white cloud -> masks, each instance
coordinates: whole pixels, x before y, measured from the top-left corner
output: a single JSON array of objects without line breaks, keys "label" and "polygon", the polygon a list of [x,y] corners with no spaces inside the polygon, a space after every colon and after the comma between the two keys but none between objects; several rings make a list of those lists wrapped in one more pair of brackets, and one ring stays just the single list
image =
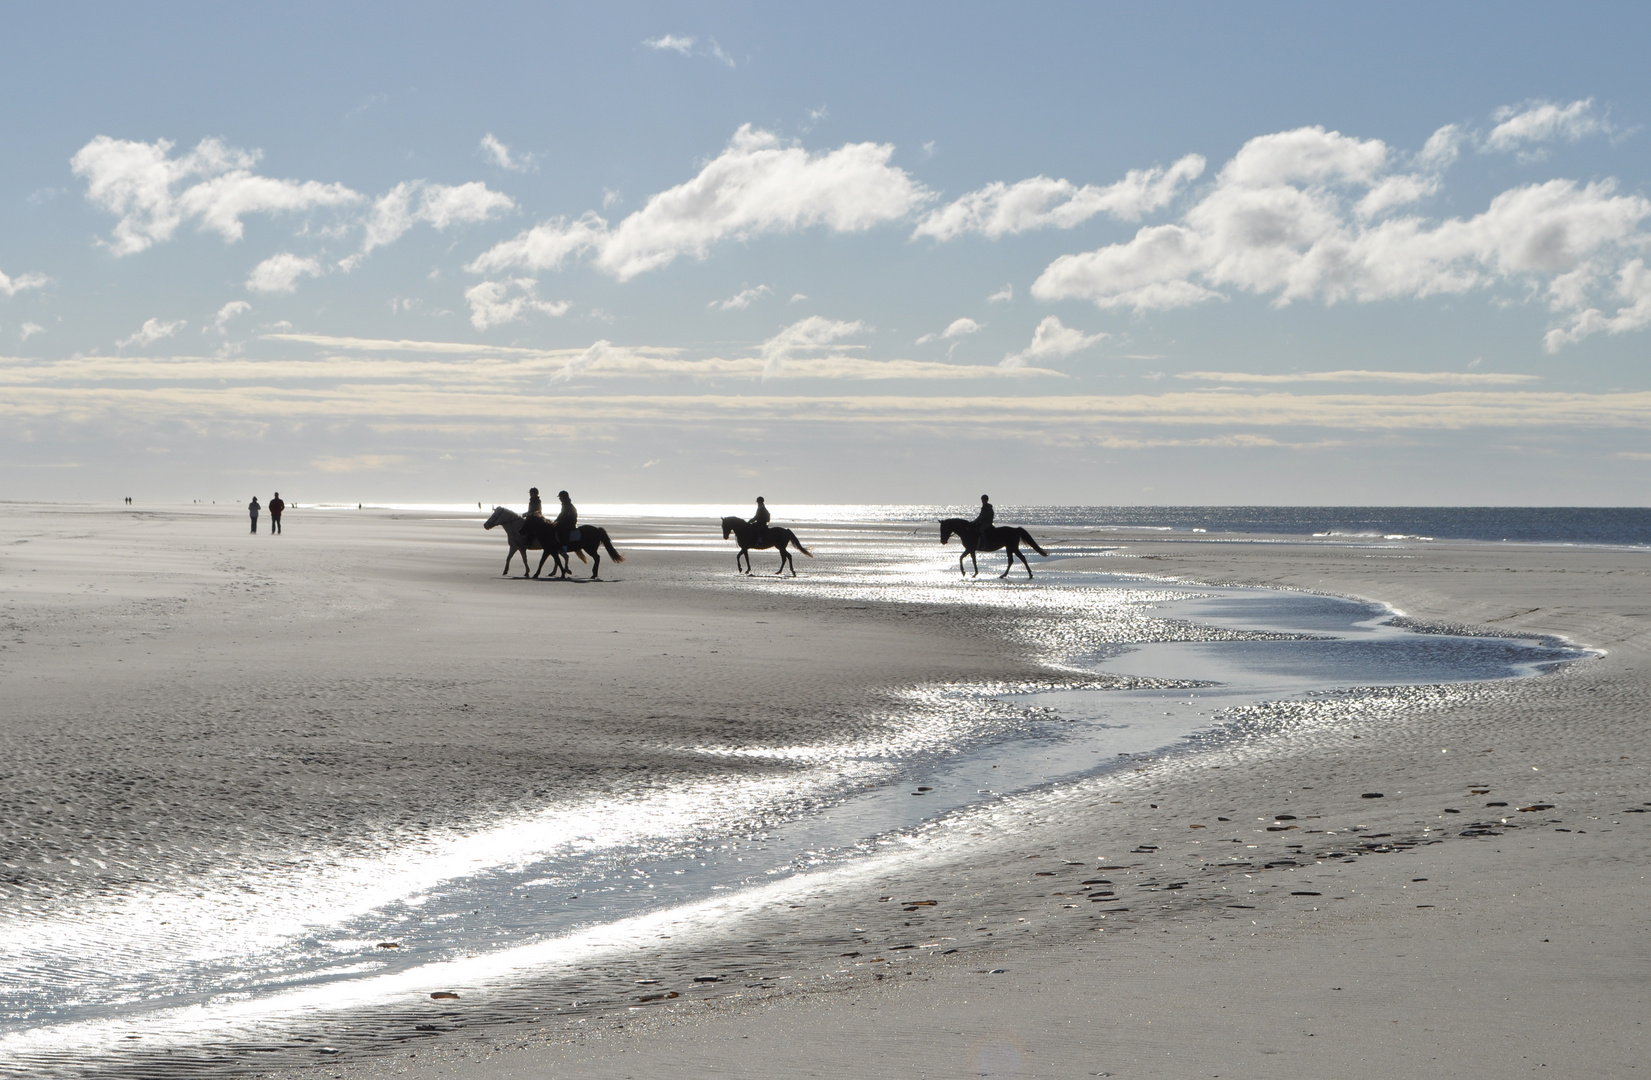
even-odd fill
[{"label": "white cloud", "polygon": [[532,170],[536,163],[536,154],[513,154],[509,147],[489,132],[481,140],[480,147],[489,160],[502,169],[517,172],[527,172]]},{"label": "white cloud", "polygon": [[47,276],[37,273],[26,273],[14,278],[0,271],[0,293],[9,298],[22,291],[44,287],[50,280]]},{"label": "white cloud", "polygon": [[1128,171],[1124,179],[1104,188],[1089,185],[1079,188],[1068,181],[1040,176],[1009,185],[998,181],[933,211],[914,229],[913,236],[929,236],[943,242],[971,232],[994,238],[1042,228],[1072,228],[1103,212],[1123,220],[1135,220],[1170,203],[1183,186],[1202,174],[1206,163],[1202,155],[1186,155],[1168,169],[1158,168]]},{"label": "white cloud", "polygon": [[245,284],[247,290],[258,293],[289,293],[295,291],[300,276],[320,276],[324,270],[316,259],[303,257],[290,253],[280,253],[262,261],[252,271]]},{"label": "white cloud", "polygon": [[1481,149],[1492,152],[1518,151],[1530,143],[1563,140],[1574,142],[1595,133],[1609,133],[1611,129],[1607,121],[1593,113],[1592,98],[1575,101],[1564,106],[1544,101],[1533,101],[1519,107],[1502,107],[1492,115],[1499,122],[1482,141]]},{"label": "white cloud", "polygon": [[1624,265],[1618,274],[1614,292],[1625,303],[1609,315],[1594,307],[1588,307],[1575,315],[1569,328],[1549,330],[1543,343],[1549,352],[1557,352],[1563,345],[1576,342],[1597,333],[1618,334],[1641,329],[1651,323],[1651,273],[1643,259],[1636,258]]},{"label": "white cloud", "polygon": [[960,338],[976,332],[982,328],[982,324],[968,317],[961,317],[949,324],[946,329],[937,334],[932,333],[924,335],[917,340],[916,344],[922,344],[937,338],[948,340]]},{"label": "white cloud", "polygon": [[135,345],[143,347],[173,336],[186,327],[187,323],[183,320],[164,322],[157,318],[150,318],[144,322],[141,328],[128,337],[116,342],[117,349]]},{"label": "white cloud", "polygon": [[646,40],[642,43],[647,47],[662,51],[674,51],[685,56],[692,55],[696,39],[690,36],[682,36],[667,34],[655,39]]},{"label": "white cloud", "polygon": [[452,186],[419,180],[400,183],[376,201],[367,222],[362,254],[396,241],[417,223],[424,222],[441,231],[455,224],[470,224],[482,222],[515,209],[515,202],[505,194],[488,189],[485,183],[477,181]]},{"label": "white cloud", "polygon": [[1000,366],[1007,368],[1025,368],[1030,362],[1062,358],[1072,355],[1104,339],[1108,335],[1104,333],[1085,335],[1081,331],[1064,326],[1058,317],[1051,315],[1043,319],[1036,328],[1031,342],[1027,348],[1017,353],[1009,354],[1000,362]]},{"label": "white cloud", "polygon": [[471,322],[476,329],[482,330],[523,319],[531,312],[539,312],[558,317],[565,313],[571,305],[566,301],[540,301],[536,294],[537,284],[532,278],[519,278],[506,281],[485,281],[465,291],[465,298],[471,308]]},{"label": "white cloud", "polygon": [[793,294],[787,303],[792,304],[804,301],[808,299],[808,295],[798,292]]},{"label": "white cloud", "polygon": [[823,226],[837,232],[857,232],[903,217],[930,197],[925,189],[901,169],[888,165],[893,145],[869,143],[847,144],[835,151],[813,154],[747,124],[741,127],[723,153],[706,165],[694,179],[651,197],[644,207],[613,226],[592,211],[573,221],[562,218],[544,222],[487,251],[466,267],[473,273],[488,273],[511,268],[541,270],[558,268],[570,256],[591,251],[596,266],[621,281],[667,265],[683,254],[703,259],[717,243]]},{"label": "white cloud", "polygon": [[1014,289],[1011,282],[987,297],[987,302],[992,303],[1013,301]]},{"label": "white cloud", "polygon": [[862,322],[833,320],[820,316],[809,316],[784,328],[760,346],[764,378],[780,374],[788,362],[800,356],[818,352],[827,348],[846,349],[863,349],[863,346],[843,346],[833,344],[844,338],[862,332],[865,328]]},{"label": "white cloud", "polygon": [[235,318],[251,310],[250,303],[240,300],[225,303],[217,312],[214,322],[214,329],[220,334],[227,334],[228,323]]},{"label": "white cloud", "polygon": [[696,48],[698,41],[695,37],[667,34],[657,38],[642,41],[644,46],[660,51],[672,51],[684,56],[699,55],[709,57],[731,68],[737,65],[732,57],[725,52],[714,38],[707,39],[704,46]]},{"label": "white cloud", "polygon": [[267,178],[250,172],[260,154],[233,148],[214,138],[205,139],[186,155],[169,157],[173,144],[166,140],[147,143],[98,136],[81,148],[70,161],[74,172],[87,180],[87,200],[120,217],[108,246],[117,255],[131,254],[171,238],[181,224],[192,219],[200,227],[218,232],[227,241],[238,241],[243,235],[242,218],[248,214],[299,211],[354,203],[362,197],[343,185]]},{"label": "white cloud", "polygon": [[711,302],[706,306],[710,308],[724,311],[745,309],[755,300],[765,296],[772,295],[772,291],[768,285],[761,285],[745,289],[734,296],[724,300]]},{"label": "white cloud", "polygon": [[1299,372],[1272,374],[1257,373],[1197,371],[1176,374],[1176,379],[1237,384],[1269,384],[1315,382],[1450,385],[1514,385],[1538,382],[1541,377],[1533,375],[1493,373],[1378,371],[1363,370],[1340,370],[1319,372]]},{"label": "white cloud", "polygon": [[24,322],[20,328],[20,340],[26,341],[31,337],[37,334],[45,332],[45,328],[33,322]]},{"label": "white cloud", "polygon": [[[1638,329],[1636,278],[1624,260],[1650,240],[1640,228],[1651,213],[1651,199],[1618,193],[1610,179],[1584,184],[1560,178],[1502,192],[1477,216],[1436,221],[1390,211],[1438,191],[1437,174],[1386,172],[1393,155],[1380,140],[1359,140],[1314,127],[1251,139],[1220,172],[1213,188],[1175,223],[1142,227],[1132,240],[1054,260],[1033,284],[1033,296],[1043,300],[1085,298],[1103,308],[1164,309],[1222,298],[1227,290],[1272,296],[1277,305],[1310,298],[1332,303],[1455,294],[1506,283],[1534,286],[1556,312],[1570,312],[1571,326],[1549,336],[1550,349],[1600,330]],[[1610,287],[1626,303],[1617,316],[1588,316],[1586,298]],[[1416,160],[1448,161],[1450,154],[1438,147],[1454,139],[1436,134]]]}]

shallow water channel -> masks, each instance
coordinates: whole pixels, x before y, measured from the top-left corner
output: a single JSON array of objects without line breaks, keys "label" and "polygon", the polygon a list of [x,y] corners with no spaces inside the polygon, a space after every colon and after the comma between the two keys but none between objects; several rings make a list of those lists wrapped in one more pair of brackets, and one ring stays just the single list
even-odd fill
[{"label": "shallow water channel", "polygon": [[[1118,768],[1122,757],[1159,751],[1218,726],[1229,709],[1353,688],[1423,685],[1529,676],[1586,654],[1551,642],[1414,632],[1394,624],[1387,609],[1341,598],[1255,589],[1198,587],[1193,598],[1153,604],[1155,618],[1272,634],[1271,640],[1149,641],[1067,659],[1074,668],[1153,681],[1149,689],[1056,690],[993,696],[990,704],[1015,722],[974,727],[967,737],[883,750],[798,749],[801,770],[769,780],[708,782],[599,806],[562,807],[424,850],[393,852],[381,864],[339,865],[252,890],[234,884],[204,885],[191,896],[153,895],[102,911],[89,908],[0,946],[0,985],[7,989],[0,1036],[0,1070],[64,1071],[140,1039],[180,1045],[266,1027],[271,1015],[302,1013],[307,1001],[332,1007],[381,1003],[423,987],[418,973],[432,963],[553,942],[577,930],[734,891],[876,850],[880,839],[998,797]],[[1062,588],[1139,589],[1141,580],[1058,570],[1050,575]]]}]

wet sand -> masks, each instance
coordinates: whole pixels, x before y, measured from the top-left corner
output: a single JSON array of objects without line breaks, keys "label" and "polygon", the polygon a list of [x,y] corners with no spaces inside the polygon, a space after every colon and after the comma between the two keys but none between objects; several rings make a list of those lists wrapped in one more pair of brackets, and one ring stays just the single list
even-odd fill
[{"label": "wet sand", "polygon": [[[1565,636],[1609,653],[1551,676],[1446,695],[1426,708],[1302,709],[1272,734],[1205,755],[1139,759],[1131,772],[1016,800],[854,867],[738,896],[708,915],[714,934],[687,925],[558,977],[421,1006],[440,1033],[386,1059],[328,1063],[327,1074],[491,1077],[679,1075],[1077,1076],[1509,1075],[1633,1076],[1644,1069],[1651,987],[1645,855],[1651,799],[1646,553],[1494,544],[1429,544],[1377,549],[1307,542],[1244,544],[1131,536],[1095,567],[1201,581],[1279,585],[1387,600],[1420,621]],[[943,680],[1048,679],[1011,617],[825,599],[801,589],[717,590],[681,585],[705,553],[654,551],[610,569],[616,588],[496,580],[504,543],[478,544],[441,518],[288,514],[286,537],[248,537],[233,514],[187,509],[161,513],[9,506],[0,515],[4,778],[0,777],[6,904],[47,912],[152,875],[256,867],[275,850],[318,842],[340,851],[531,803],[548,791],[592,791],[706,764],[672,751],[708,739],[778,746],[876,720],[902,690]]]}]

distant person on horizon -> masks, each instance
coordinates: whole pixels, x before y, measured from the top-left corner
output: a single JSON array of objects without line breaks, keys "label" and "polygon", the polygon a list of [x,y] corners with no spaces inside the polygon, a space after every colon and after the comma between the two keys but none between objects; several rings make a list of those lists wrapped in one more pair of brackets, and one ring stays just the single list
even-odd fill
[{"label": "distant person on horizon", "polygon": [[977,527],[977,536],[984,538],[992,528],[995,516],[995,510],[989,499],[989,495],[983,494],[981,498],[982,508],[973,522]]},{"label": "distant person on horizon", "polygon": [[558,540],[563,552],[567,551],[568,545],[571,541],[571,533],[576,528],[578,519],[577,511],[566,490],[558,491],[558,498],[560,502],[560,511],[554,523]]},{"label": "distant person on horizon", "polygon": [[271,534],[276,535],[282,532],[281,522],[285,504],[277,491],[267,505],[271,520]]},{"label": "distant person on horizon", "polygon": [[257,533],[260,505],[256,496],[253,496],[248,506],[251,527],[250,532],[255,535]]},{"label": "distant person on horizon", "polygon": [[756,513],[748,522],[758,530],[753,543],[760,545],[766,541],[771,516],[763,497],[759,495],[756,499]]}]

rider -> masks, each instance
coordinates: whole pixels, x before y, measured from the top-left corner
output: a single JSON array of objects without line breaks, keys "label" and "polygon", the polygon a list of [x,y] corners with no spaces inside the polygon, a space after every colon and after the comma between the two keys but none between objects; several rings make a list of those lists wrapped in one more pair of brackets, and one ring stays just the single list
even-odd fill
[{"label": "rider", "polygon": [[571,533],[577,525],[577,511],[566,490],[558,492],[561,507],[560,512],[554,522],[559,544],[565,553],[571,538]]},{"label": "rider", "polygon": [[982,508],[973,523],[977,528],[977,538],[984,539],[992,528],[995,515],[995,510],[990,501],[988,495],[984,494],[981,497]]},{"label": "rider", "polygon": [[753,543],[760,545],[766,540],[770,519],[770,514],[763,497],[759,496],[756,499],[756,513],[748,522],[757,529]]},{"label": "rider", "polygon": [[529,498],[526,516],[538,518],[542,520],[543,516],[542,504],[539,491],[536,487],[531,487],[529,491]]}]

